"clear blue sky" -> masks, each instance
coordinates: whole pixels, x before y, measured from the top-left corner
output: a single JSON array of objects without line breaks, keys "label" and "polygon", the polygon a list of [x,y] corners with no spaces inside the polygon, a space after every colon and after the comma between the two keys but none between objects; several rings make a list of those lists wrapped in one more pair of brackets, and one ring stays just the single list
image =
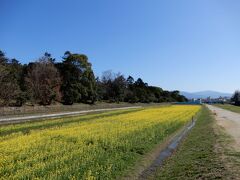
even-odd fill
[{"label": "clear blue sky", "polygon": [[0,38],[0,49],[7,53],[7,57],[19,59],[23,64],[35,60],[47,51],[60,60],[66,50],[77,53],[84,53],[89,57],[96,75],[100,75],[105,70],[111,69],[116,72],[121,72],[127,76],[131,74],[134,78],[141,77],[151,85],[156,85],[171,90],[175,89],[188,91],[215,90],[226,92],[231,92],[240,87],[240,0],[234,0],[119,0],[26,0],[22,1],[16,0],[0,0],[0,15],[1,19]]}]

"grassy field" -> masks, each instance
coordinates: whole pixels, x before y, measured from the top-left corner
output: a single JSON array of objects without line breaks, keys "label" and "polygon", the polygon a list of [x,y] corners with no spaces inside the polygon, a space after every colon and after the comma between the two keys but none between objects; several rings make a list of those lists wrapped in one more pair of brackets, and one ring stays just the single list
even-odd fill
[{"label": "grassy field", "polygon": [[236,106],[229,104],[216,104],[215,106],[228,110],[233,112],[240,113],[240,106]]},{"label": "grassy field", "polygon": [[110,179],[120,177],[129,167],[133,166],[137,159],[149,151],[157,144],[184,125],[200,110],[201,106],[170,106],[166,107],[158,107],[133,110],[122,110],[98,114],[54,120],[3,126],[0,127],[0,179],[31,179],[35,178],[56,179]]},{"label": "grassy field", "polygon": [[70,106],[68,105],[64,105],[60,104],[44,106],[34,105],[36,106],[30,106],[12,107],[0,107],[0,117],[15,117],[29,115],[48,114],[57,113],[78,111],[87,110],[103,109],[108,108],[118,108],[122,107],[139,106],[145,107],[150,106],[158,106],[163,105],[161,106],[171,105],[171,103],[129,103],[123,102],[115,103],[97,102],[94,104],[89,104],[77,103]]},{"label": "grassy field", "polygon": [[217,134],[214,131],[214,120],[209,111],[206,107],[204,107],[196,124],[196,125],[188,136],[183,142],[175,153],[170,159],[166,161],[164,168],[159,169],[155,178],[154,179],[207,179],[226,179],[226,177],[230,178],[230,175],[228,173],[221,160],[221,156],[216,150],[217,142],[219,138]]}]

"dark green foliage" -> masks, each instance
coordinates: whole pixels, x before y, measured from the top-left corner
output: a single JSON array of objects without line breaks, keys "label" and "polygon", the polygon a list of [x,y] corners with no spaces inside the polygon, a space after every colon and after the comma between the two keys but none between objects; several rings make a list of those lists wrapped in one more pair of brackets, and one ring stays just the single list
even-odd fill
[{"label": "dark green foliage", "polygon": [[7,64],[8,60],[5,56],[5,53],[4,52],[0,50],[0,64],[3,65]]},{"label": "dark green foliage", "polygon": [[101,96],[103,100],[107,100],[111,102],[120,102],[124,101],[124,97],[126,88],[127,88],[127,84],[126,80],[123,75],[119,74],[121,73],[115,74],[110,71],[107,71],[103,73],[102,80],[97,82],[98,86],[98,89],[102,89],[100,93],[102,94]]},{"label": "dark green foliage", "polygon": [[88,59],[86,55],[80,54],[73,54],[68,51],[67,51],[64,56],[64,60],[63,62],[58,64],[57,66],[59,69],[61,73],[62,79],[62,83],[61,90],[63,95],[63,99],[62,99],[64,104],[70,104],[82,102],[85,103],[94,103],[96,99],[96,83],[94,74],[91,67],[91,63],[88,62]]},{"label": "dark green foliage", "polygon": [[240,91],[235,91],[234,95],[232,96],[231,100],[235,105],[240,106]]},{"label": "dark green foliage", "polygon": [[97,87],[99,96],[98,99],[106,100],[112,102],[116,102],[123,101],[131,103],[139,103],[137,102],[145,103],[156,102],[154,103],[167,102],[183,102],[188,100],[183,96],[179,94],[179,91],[172,91],[174,92],[165,91],[158,87],[152,86],[148,86],[148,84],[144,82],[141,78],[139,78],[135,81],[130,75],[126,80],[123,75],[119,74],[115,74],[110,71],[107,71],[103,73],[103,75],[100,82],[99,78],[97,78]]},{"label": "dark green foliage", "polygon": [[13,105],[17,106],[22,105],[23,101],[21,98],[22,94],[22,93],[21,89],[19,85],[21,81],[22,71],[22,67],[16,59],[9,60],[9,59],[5,57],[5,55],[1,50],[0,53],[0,105],[2,106]]},{"label": "dark green foliage", "polygon": [[167,102],[179,102],[188,101],[185,97],[180,95],[178,91],[169,92],[154,86],[150,86],[140,78],[135,81],[133,77],[129,76],[126,80],[123,74],[118,73],[116,74],[109,71],[104,72],[101,79],[95,78],[91,63],[88,61],[88,57],[83,54],[74,54],[69,51],[65,52],[62,62],[58,61],[56,64],[54,57],[53,59],[50,54],[46,52],[42,58],[35,62],[31,62],[27,65],[22,65],[15,59],[8,59],[2,51],[0,51],[0,105],[5,106],[11,105],[20,106],[27,101],[30,101],[34,104],[48,105],[55,101],[70,105],[74,103],[87,103],[92,104],[96,101],[119,102],[139,103],[148,103],[152,102],[156,103]]}]

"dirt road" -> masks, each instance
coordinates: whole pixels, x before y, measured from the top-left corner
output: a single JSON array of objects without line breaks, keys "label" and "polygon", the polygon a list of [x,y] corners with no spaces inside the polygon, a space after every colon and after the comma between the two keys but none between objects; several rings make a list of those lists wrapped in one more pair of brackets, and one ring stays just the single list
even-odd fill
[{"label": "dirt road", "polygon": [[215,106],[209,105],[206,106],[215,114],[216,121],[217,119],[217,124],[223,127],[230,136],[232,136],[235,141],[234,142],[233,147],[238,151],[240,151],[240,114],[236,113],[226,110],[219,108]]}]

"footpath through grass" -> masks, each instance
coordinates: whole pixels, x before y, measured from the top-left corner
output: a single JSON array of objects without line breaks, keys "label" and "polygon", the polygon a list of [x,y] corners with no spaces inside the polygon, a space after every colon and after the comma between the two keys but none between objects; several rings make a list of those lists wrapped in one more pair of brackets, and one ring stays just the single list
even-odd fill
[{"label": "footpath through grass", "polygon": [[229,174],[223,164],[220,158],[221,158],[220,153],[216,152],[217,136],[214,132],[214,120],[209,111],[206,107],[203,107],[201,114],[198,119],[195,126],[192,130],[188,136],[183,142],[173,156],[166,161],[164,166],[159,169],[154,179],[207,179],[224,179],[229,178]]},{"label": "footpath through grass", "polygon": [[233,112],[240,113],[240,106],[236,106],[229,104],[217,104],[214,106],[220,107],[220,108],[228,110]]}]

